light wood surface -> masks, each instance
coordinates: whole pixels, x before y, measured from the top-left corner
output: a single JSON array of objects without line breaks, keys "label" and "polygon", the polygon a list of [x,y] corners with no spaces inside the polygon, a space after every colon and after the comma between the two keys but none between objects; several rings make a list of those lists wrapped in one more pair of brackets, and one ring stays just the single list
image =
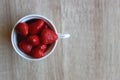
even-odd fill
[{"label": "light wood surface", "polygon": [[[0,80],[120,80],[120,0],[0,0]],[[24,16],[29,14],[38,14],[43,15],[49,18],[55,24],[58,31],[58,32],[65,33],[70,33],[71,37],[68,39],[63,40],[59,40],[58,44],[55,50],[52,55],[51,55],[47,58],[41,61],[36,62],[32,61],[28,61],[20,57],[14,50],[12,46],[10,38],[11,32],[12,29],[17,20]]]}]

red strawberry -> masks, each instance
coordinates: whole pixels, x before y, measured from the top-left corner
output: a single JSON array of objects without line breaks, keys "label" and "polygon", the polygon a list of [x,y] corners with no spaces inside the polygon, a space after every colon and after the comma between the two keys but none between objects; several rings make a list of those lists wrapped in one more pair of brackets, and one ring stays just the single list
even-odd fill
[{"label": "red strawberry", "polygon": [[33,58],[40,58],[44,56],[44,52],[43,52],[37,47],[33,49],[32,48],[31,55]]},{"label": "red strawberry", "polygon": [[29,35],[28,34],[28,25],[25,23],[19,23],[16,27],[16,29],[17,33],[23,36]]},{"label": "red strawberry", "polygon": [[30,24],[29,25],[29,33],[33,35],[38,33],[44,24],[44,21],[42,20],[38,20]]},{"label": "red strawberry", "polygon": [[40,41],[38,36],[36,35],[32,35],[30,36],[29,36],[27,40],[32,46],[36,46],[40,44]]},{"label": "red strawberry", "polygon": [[44,29],[41,34],[41,40],[43,44],[50,44],[55,42],[58,38],[57,34],[53,31],[50,29]]},{"label": "red strawberry", "polygon": [[43,45],[38,45],[38,48],[43,52],[45,52],[47,48],[47,45],[41,44]]},{"label": "red strawberry", "polygon": [[32,47],[31,45],[24,40],[23,40],[19,43],[18,47],[19,45],[20,50],[29,55],[31,51]]}]

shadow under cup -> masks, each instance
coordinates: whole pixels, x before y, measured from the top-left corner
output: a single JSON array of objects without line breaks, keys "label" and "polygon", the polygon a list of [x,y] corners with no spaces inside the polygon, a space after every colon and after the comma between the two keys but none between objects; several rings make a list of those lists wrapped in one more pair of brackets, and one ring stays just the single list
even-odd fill
[{"label": "shadow under cup", "polygon": [[27,16],[26,16],[20,19],[15,25],[12,31],[11,38],[12,43],[13,47],[18,54],[22,57],[28,60],[33,60],[38,61],[36,60],[41,60],[49,56],[54,50],[57,44],[58,40],[56,40],[56,42],[50,45],[46,52],[45,53],[46,55],[40,58],[34,58],[30,56],[27,55],[18,48],[18,44],[17,35],[15,28],[17,24],[21,22],[25,22],[35,19],[41,19],[45,21],[50,27],[51,29],[55,31],[56,35],[57,33],[57,31],[54,25],[50,20],[43,16],[39,15],[29,15]]}]

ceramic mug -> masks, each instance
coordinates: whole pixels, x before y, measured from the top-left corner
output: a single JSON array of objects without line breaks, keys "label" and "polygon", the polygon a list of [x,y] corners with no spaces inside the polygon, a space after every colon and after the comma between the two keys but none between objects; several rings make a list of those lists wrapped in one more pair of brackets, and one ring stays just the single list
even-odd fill
[{"label": "ceramic mug", "polygon": [[[55,26],[52,22],[52,21],[47,18],[44,16],[33,14],[29,15],[28,15],[24,17],[19,20],[18,21],[14,26],[12,30],[11,36],[11,40],[12,44],[13,47],[16,52],[17,53],[22,57],[28,60],[31,60],[36,61],[41,60],[46,58],[54,51],[57,44],[59,38],[66,39],[64,38],[69,38],[70,36],[70,34],[66,34],[58,33]],[[40,58],[34,58],[30,56],[27,55],[19,49],[17,43],[18,45],[17,39],[17,35],[15,29],[16,25],[21,22],[26,22],[30,20],[32,20],[33,19],[41,19],[45,21],[51,28],[51,29],[55,31],[55,32],[58,36],[58,38],[55,42],[55,43],[51,45],[49,49],[45,52],[46,54],[46,55]]]}]

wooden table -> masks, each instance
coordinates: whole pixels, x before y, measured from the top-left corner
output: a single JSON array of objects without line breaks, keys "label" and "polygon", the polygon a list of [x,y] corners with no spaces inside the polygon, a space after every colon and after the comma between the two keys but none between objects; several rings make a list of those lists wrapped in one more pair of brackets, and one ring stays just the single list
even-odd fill
[{"label": "wooden table", "polygon": [[[0,0],[0,80],[120,80],[120,0]],[[63,40],[59,40],[58,44],[55,50],[52,55],[45,59],[44,60],[35,62],[36,61],[28,61],[20,57],[14,50],[11,43],[11,31],[13,27],[17,20],[24,16],[29,14],[38,14],[43,15],[52,20],[55,25],[56,25],[58,32],[63,33],[70,33],[71,37],[68,39]]]}]

